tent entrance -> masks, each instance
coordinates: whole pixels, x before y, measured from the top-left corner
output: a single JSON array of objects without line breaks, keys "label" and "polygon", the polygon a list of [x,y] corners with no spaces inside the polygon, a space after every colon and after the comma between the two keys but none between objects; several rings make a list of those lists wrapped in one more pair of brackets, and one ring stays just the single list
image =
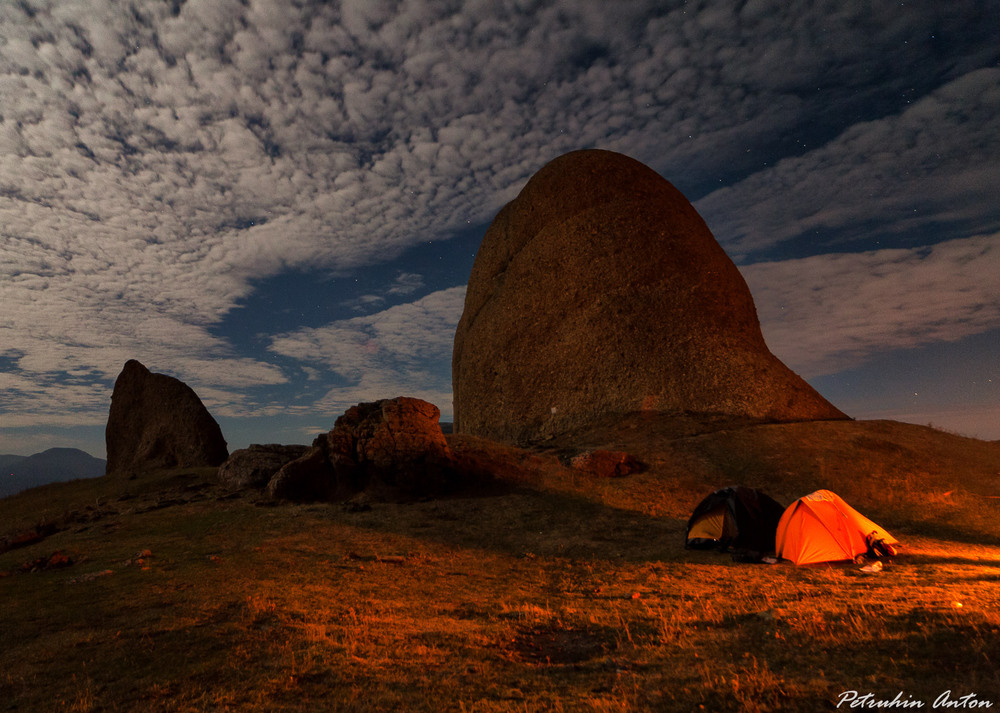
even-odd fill
[{"label": "tent entrance", "polygon": [[685,545],[687,549],[715,549],[749,553],[773,552],[777,525],[785,508],[762,492],[741,486],[733,486],[715,491],[703,499],[694,510],[688,521]]},{"label": "tent entrance", "polygon": [[697,539],[716,540],[735,537],[737,530],[731,514],[725,504],[721,504],[698,518],[689,530],[687,538],[689,541]]}]

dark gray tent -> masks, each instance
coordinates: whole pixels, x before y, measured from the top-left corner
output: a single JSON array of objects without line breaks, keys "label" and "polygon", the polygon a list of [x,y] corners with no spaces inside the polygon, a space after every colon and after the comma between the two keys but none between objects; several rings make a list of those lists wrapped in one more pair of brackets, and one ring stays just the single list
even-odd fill
[{"label": "dark gray tent", "polygon": [[688,522],[685,547],[691,549],[712,549],[745,551],[763,553],[774,552],[776,528],[785,508],[763,492],[742,486],[733,486],[718,490],[709,495],[695,508]]}]

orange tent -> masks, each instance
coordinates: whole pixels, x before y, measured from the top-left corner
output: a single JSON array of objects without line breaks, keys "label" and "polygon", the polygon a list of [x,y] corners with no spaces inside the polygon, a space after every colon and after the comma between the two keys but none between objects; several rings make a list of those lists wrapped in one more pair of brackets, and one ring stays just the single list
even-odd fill
[{"label": "orange tent", "polygon": [[826,490],[818,490],[795,501],[784,512],[778,524],[776,535],[776,552],[779,557],[790,560],[796,564],[803,564],[854,559],[858,555],[868,552],[870,542],[882,539],[888,546],[899,542],[884,529],[855,510],[836,494]]}]

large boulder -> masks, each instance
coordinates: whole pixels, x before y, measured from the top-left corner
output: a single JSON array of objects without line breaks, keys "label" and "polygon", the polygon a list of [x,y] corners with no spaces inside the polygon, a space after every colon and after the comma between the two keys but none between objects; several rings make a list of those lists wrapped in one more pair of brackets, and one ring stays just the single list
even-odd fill
[{"label": "large boulder", "polygon": [[847,418],[767,350],[752,298],[743,277],[686,198],[668,182],[638,161],[609,151],[589,150],[569,153],[545,165],[496,216],[483,239],[471,273],[463,312],[455,337],[453,359],[455,431],[518,443],[537,441],[587,425],[610,415],[643,411],[729,414],[774,421]]},{"label": "large boulder", "polygon": [[366,492],[377,498],[390,499],[416,497],[439,494],[452,484],[454,473],[450,451],[439,423],[440,409],[425,401],[406,396],[353,406],[337,419],[331,431],[318,437],[302,457],[287,464],[276,473],[267,486],[272,496],[300,501],[330,500],[346,498],[360,492]]},{"label": "large boulder", "polygon": [[219,426],[193,390],[178,379],[163,374],[153,373],[136,360],[129,360],[115,382],[106,430],[107,464],[106,474],[134,473],[163,468],[219,466],[228,458],[228,448]]},{"label": "large boulder", "polygon": [[217,477],[222,484],[234,488],[263,488],[284,465],[302,456],[308,451],[309,447],[304,445],[252,444],[247,448],[234,451],[220,468]]},{"label": "large boulder", "polygon": [[327,501],[346,498],[355,493],[343,471],[339,473],[331,463],[327,447],[327,434],[321,434],[302,456],[288,463],[277,471],[266,486],[267,491],[272,497],[300,502]]}]

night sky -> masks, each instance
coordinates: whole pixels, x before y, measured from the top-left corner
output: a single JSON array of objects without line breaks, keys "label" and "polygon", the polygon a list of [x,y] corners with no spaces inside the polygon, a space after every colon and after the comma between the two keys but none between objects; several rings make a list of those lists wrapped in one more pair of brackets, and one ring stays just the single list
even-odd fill
[{"label": "night sky", "polygon": [[579,147],[618,150],[648,164],[685,193],[747,278],[770,349],[849,416],[927,423],[966,435],[1000,437],[1000,3],[777,0],[678,2],[536,1],[424,2],[245,0],[0,0],[0,453],[28,454],[53,446],[79,447],[101,458],[113,380],[130,357],[190,384],[220,422],[231,450],[256,442],[308,443],[351,404],[401,395],[427,398],[451,418],[450,352],[474,255],[491,217],[550,159]]}]

